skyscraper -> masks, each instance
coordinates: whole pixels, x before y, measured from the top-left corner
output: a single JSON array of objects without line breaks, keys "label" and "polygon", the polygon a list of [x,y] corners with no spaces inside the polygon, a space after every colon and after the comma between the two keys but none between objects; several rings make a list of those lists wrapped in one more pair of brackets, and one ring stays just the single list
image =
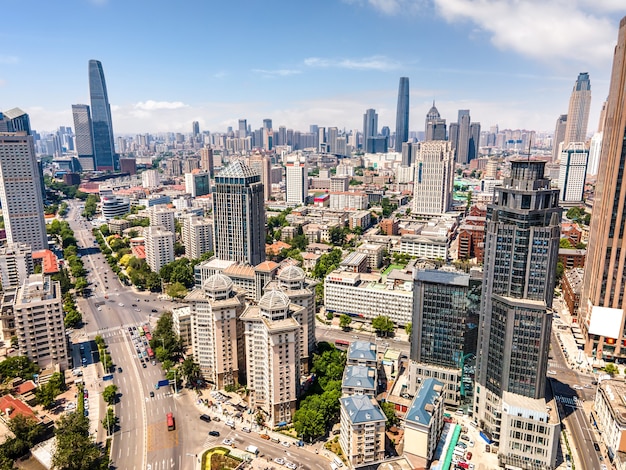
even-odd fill
[{"label": "skyscraper", "polygon": [[266,129],[272,129],[272,119],[265,118],[267,119],[263,119],[263,128]]},{"label": "skyscraper", "polygon": [[561,114],[556,121],[556,125],[554,127],[554,136],[552,139],[552,161],[555,163],[561,154],[562,143],[565,138],[565,129],[567,126],[567,114]]},{"label": "skyscraper", "polygon": [[469,147],[468,162],[479,157],[479,147],[481,130],[481,126],[479,122],[471,122],[469,130]]},{"label": "skyscraper", "polygon": [[397,107],[395,143],[395,152],[402,152],[402,144],[408,141],[409,123],[409,77],[401,77],[399,83]]},{"label": "skyscraper", "polygon": [[192,124],[192,131],[193,137],[197,137],[200,133],[199,122],[197,121],[193,121]]},{"label": "skyscraper", "polygon": [[214,231],[215,254],[219,259],[246,262],[254,266],[265,260],[265,215],[263,199],[263,186],[260,175],[241,161],[234,161],[216,176],[213,197]]},{"label": "skyscraper", "polygon": [[104,74],[101,62],[96,60],[89,60],[89,82],[91,105],[93,136],[93,143],[95,159],[95,165],[97,170],[114,170],[116,166],[111,113]]},{"label": "skyscraper", "polygon": [[458,110],[458,134],[456,150],[456,161],[461,164],[467,164],[470,160],[470,130],[471,118],[468,110]]},{"label": "skyscraper", "polygon": [[419,142],[419,148],[415,155],[414,195],[413,204],[413,213],[420,215],[439,215],[448,211],[452,200],[454,171],[454,154],[448,141]]},{"label": "skyscraper", "polygon": [[4,112],[0,112],[0,132],[18,132],[22,131],[29,135],[31,135],[30,123],[28,114],[23,111],[19,108],[13,108]]},{"label": "skyscraper", "polygon": [[241,138],[245,138],[247,135],[247,120],[245,119],[239,119],[238,124],[238,137]]},{"label": "skyscraper", "polygon": [[[552,304],[558,256],[562,210],[558,204],[558,189],[551,189],[550,180],[544,177],[545,162],[525,159],[511,161],[511,173],[502,186],[495,186],[493,201],[487,208],[483,281],[480,318],[481,325],[478,342],[476,385],[474,412],[483,431],[499,445],[500,451],[509,464],[524,468],[527,461],[541,461],[551,466],[532,468],[553,468],[557,447],[551,439],[558,436],[558,418],[551,418],[545,403],[546,378],[552,319]],[[509,433],[502,431],[518,413],[531,423],[529,428],[521,419],[521,428]],[[541,446],[533,433],[539,426],[546,426],[551,436],[542,435]],[[526,439],[536,444],[528,449],[515,444]]]},{"label": "skyscraper", "polygon": [[286,202],[289,204],[304,205],[308,194],[308,170],[305,157],[297,155],[290,158],[287,156],[286,169]]},{"label": "skyscraper", "polygon": [[563,205],[580,205],[583,201],[584,188],[585,184],[588,164],[589,150],[584,142],[571,142],[568,146],[563,148],[560,159],[560,168],[558,186],[560,190],[560,200]]},{"label": "skyscraper", "polygon": [[440,140],[447,140],[446,129],[446,120],[441,118],[438,110],[433,99],[433,104],[426,116],[425,131],[425,141]]},{"label": "skyscraper", "polygon": [[586,137],[591,99],[591,93],[589,73],[580,73],[573,88],[569,103],[565,133],[563,141],[563,148],[567,148],[570,143],[575,142],[586,142]]},{"label": "skyscraper", "polygon": [[91,114],[90,113],[90,106],[83,104],[72,105],[72,110],[75,132],[76,149],[79,161],[82,171],[92,171],[95,169],[94,162],[93,137]]},{"label": "skyscraper", "polygon": [[[0,198],[8,243],[28,243],[34,251],[48,248],[43,208],[42,183],[34,148],[33,137],[25,132],[0,132]],[[28,119],[28,114],[21,122]]]},{"label": "skyscraper", "polygon": [[363,134],[363,149],[365,153],[374,153],[374,146],[375,144],[374,139],[378,134],[378,115],[374,109],[367,109],[364,115]]},{"label": "skyscraper", "polygon": [[626,79],[626,16],[620,22],[617,45],[615,49],[612,73],[607,103],[601,152],[594,204],[591,220],[590,232],[580,305],[579,322],[586,340],[585,352],[595,357],[609,360],[626,358],[626,337],[624,333],[624,318],[626,282],[626,261],[623,255],[626,251],[624,231],[626,226],[626,183],[624,179],[624,170],[626,166],[626,147],[624,143],[626,124],[626,94],[624,94],[624,83]]}]

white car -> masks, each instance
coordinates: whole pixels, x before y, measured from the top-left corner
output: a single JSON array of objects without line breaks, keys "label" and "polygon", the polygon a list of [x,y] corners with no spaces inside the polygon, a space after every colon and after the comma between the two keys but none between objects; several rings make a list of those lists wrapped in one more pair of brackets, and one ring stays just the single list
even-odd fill
[{"label": "white car", "polygon": [[552,370],[548,370],[547,373],[547,374],[551,375],[555,375],[557,374],[556,371]]},{"label": "white car", "polygon": [[230,445],[228,446],[232,445],[233,441],[230,439],[224,439],[223,442],[224,445]]},{"label": "white car", "polygon": [[124,307],[124,304],[120,302],[119,304],[118,302],[118,306],[120,307]]},{"label": "white car", "polygon": [[574,384],[572,388],[575,390],[581,390],[584,388],[580,385],[576,384],[575,386]]},{"label": "white car", "polygon": [[284,459],[280,458],[276,458],[275,457],[274,462],[280,465],[284,465],[285,463]]},{"label": "white car", "polygon": [[286,441],[283,441],[281,444],[285,447],[290,447],[290,443]]},{"label": "white car", "polygon": [[294,463],[290,462],[286,462],[285,465],[285,466],[291,470],[295,470],[297,469],[297,465]]}]

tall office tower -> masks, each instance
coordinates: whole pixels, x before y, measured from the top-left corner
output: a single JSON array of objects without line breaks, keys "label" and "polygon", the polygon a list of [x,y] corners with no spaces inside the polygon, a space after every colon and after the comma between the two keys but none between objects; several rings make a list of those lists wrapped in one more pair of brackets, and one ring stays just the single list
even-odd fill
[{"label": "tall office tower", "polygon": [[561,143],[563,142],[567,125],[568,117],[567,113],[562,115],[560,115],[556,122],[554,134],[553,139],[553,145],[552,162],[556,162],[560,155],[561,149],[562,148]]},{"label": "tall office tower", "polygon": [[165,228],[165,230],[175,233],[176,230],[175,225],[175,210],[164,205],[157,205],[150,208],[149,212],[150,226],[161,226]]},{"label": "tall office tower", "polygon": [[272,119],[263,119],[263,128],[266,129],[272,129]]},{"label": "tall office tower", "polygon": [[[474,412],[483,431],[499,445],[500,453],[508,464],[523,468],[537,461],[545,465],[532,468],[554,468],[557,445],[553,439],[558,439],[558,418],[548,411],[545,398],[546,378],[552,319],[552,302],[556,278],[562,209],[558,204],[558,189],[551,189],[550,180],[544,177],[545,162],[525,159],[516,159],[511,162],[511,173],[502,186],[495,186],[493,202],[488,205],[485,239],[485,252],[478,346]],[[506,433],[502,430],[512,426],[518,428]],[[522,442],[533,442],[534,446],[524,447]]]},{"label": "tall office tower", "polygon": [[199,122],[197,121],[193,121],[192,124],[192,134],[194,138],[198,136],[200,133]]},{"label": "tall office tower", "polygon": [[301,327],[300,338],[300,349],[301,371],[304,374],[308,373],[309,368],[309,364],[316,346],[315,329],[315,288],[316,282],[306,278],[305,272],[299,266],[288,266],[280,271],[275,281],[271,281],[263,288],[266,292],[274,290],[278,290],[284,293],[289,299],[291,303],[303,307],[303,310],[295,312],[294,317]]},{"label": "tall office tower", "polygon": [[425,131],[425,141],[440,140],[447,140],[446,119],[441,119],[440,114],[433,100],[433,105],[430,109],[426,116]]},{"label": "tall office tower", "polygon": [[583,196],[588,164],[589,150],[584,142],[572,142],[562,149],[560,160],[560,168],[558,184],[560,191],[560,195],[559,199],[562,205],[567,206],[568,204],[579,206],[583,201]]},{"label": "tall office tower", "polygon": [[451,143],[451,147],[452,149],[455,153],[455,155],[457,151],[459,132],[459,127],[458,123],[450,123],[448,135],[448,139]]},{"label": "tall office tower", "polygon": [[337,154],[337,139],[339,134],[338,132],[338,128],[336,127],[329,127],[328,130],[328,134],[327,141],[328,145],[327,149],[328,153]]},{"label": "tall office tower", "polygon": [[75,132],[76,149],[80,165],[82,171],[92,171],[95,169],[94,164],[94,157],[92,133],[92,124],[89,105],[81,104],[72,105],[72,110]]},{"label": "tall office tower", "polygon": [[597,175],[598,173],[601,152],[603,137],[603,132],[596,132],[591,139],[589,149],[589,156],[588,160],[587,173],[591,175]]},{"label": "tall office tower", "polygon": [[446,389],[443,395],[446,405],[458,407],[467,396],[463,375],[465,361],[476,353],[480,304],[480,293],[481,281],[474,276],[448,267],[436,270],[414,270],[412,331],[409,372],[409,394],[415,395],[421,381],[429,377],[440,380]]},{"label": "tall office tower", "polygon": [[248,162],[250,167],[260,175],[263,188],[264,201],[269,201],[271,197],[272,193],[271,170],[271,161],[269,157],[259,154],[255,154],[249,158]]},{"label": "tall office tower", "polygon": [[50,277],[39,274],[33,274],[26,279],[17,291],[13,301],[13,306],[19,354],[27,357],[42,368],[58,366],[62,372],[69,367],[69,357],[64,325],[63,300],[59,281],[53,281]]},{"label": "tall office tower", "polygon": [[284,126],[279,126],[278,132],[275,135],[275,144],[276,146],[280,146],[287,145],[287,128]]},{"label": "tall office tower", "polygon": [[175,259],[174,252],[175,232],[170,231],[162,226],[150,226],[144,229],[146,261],[152,271],[158,273],[161,268]]},{"label": "tall office tower", "polygon": [[202,287],[195,289],[185,297],[185,302],[190,305],[192,341],[194,358],[200,367],[204,379],[219,389],[229,385],[236,385],[244,381],[245,365],[245,357],[243,333],[243,323],[239,320],[246,306],[245,299],[245,293],[235,288],[231,279],[220,272],[211,276],[202,283]]},{"label": "tall office tower", "polygon": [[286,200],[287,204],[305,205],[308,194],[308,169],[306,159],[304,156],[295,155],[290,158],[287,156],[286,169]]},{"label": "tall office tower", "polygon": [[432,141],[419,143],[419,149],[416,154],[414,163],[415,167],[414,186],[413,213],[420,215],[438,215],[448,212],[452,201],[454,170],[454,153],[451,147],[451,143],[447,141]]},{"label": "tall office tower", "polygon": [[591,103],[591,93],[589,73],[580,73],[573,88],[569,103],[567,122],[563,142],[563,148],[567,148],[570,143],[577,142],[587,142],[587,131],[590,105]]},{"label": "tall office tower", "polygon": [[204,254],[213,250],[213,222],[211,219],[198,216],[190,216],[183,217],[182,236],[182,242],[185,247],[185,256],[190,259],[198,259]]},{"label": "tall office tower", "polygon": [[407,142],[403,144],[402,153],[402,166],[411,167],[416,160],[416,155],[419,150],[420,143]]},{"label": "tall office tower", "polygon": [[247,137],[248,133],[247,119],[239,119],[238,122],[238,136],[239,138],[243,138]]},{"label": "tall office tower", "polygon": [[30,275],[34,273],[34,267],[32,255],[32,250],[29,244],[18,243],[16,244],[8,244],[6,247],[0,248],[0,277],[2,288],[6,289],[14,287],[19,287]]},{"label": "tall office tower", "polygon": [[396,121],[395,144],[395,152],[402,152],[402,144],[408,141],[409,137],[409,77],[401,77],[399,82]]},{"label": "tall office tower", "polygon": [[7,111],[0,112],[0,132],[24,132],[28,135],[32,135],[28,114],[23,111],[19,108],[13,108]]},{"label": "tall office tower", "polygon": [[480,142],[481,126],[479,122],[472,122],[470,125],[469,153],[468,158],[468,162],[476,158],[478,158],[479,154]]},{"label": "tall office tower", "polygon": [[623,90],[626,79],[626,16],[620,22],[617,45],[615,51],[604,126],[602,145],[593,211],[591,217],[590,232],[580,305],[579,322],[586,340],[585,352],[599,359],[624,361],[626,357],[626,337],[624,333],[624,320],[626,281],[626,262],[624,258],[626,238],[624,234],[626,223],[626,185],[624,181],[624,169],[626,165],[626,147],[623,142],[626,137],[626,95]]},{"label": "tall office tower", "polygon": [[273,130],[270,128],[264,128],[263,130],[262,128],[263,138],[263,149],[268,151],[273,149],[274,147],[274,141]]},{"label": "tall office tower", "polygon": [[96,170],[114,170],[116,165],[115,160],[114,138],[113,134],[111,113],[104,74],[101,62],[96,60],[89,60],[89,82],[91,105],[93,137],[93,141]]},{"label": "tall office tower", "polygon": [[374,153],[374,146],[375,144],[373,139],[378,136],[378,115],[374,109],[367,109],[364,115],[363,134],[363,148],[365,153]]},{"label": "tall office tower", "polygon": [[265,213],[263,199],[263,184],[257,172],[240,161],[234,161],[216,176],[213,192],[213,203],[215,256],[219,259],[246,262],[254,267],[265,260]]},{"label": "tall office tower", "polygon": [[49,248],[48,244],[44,218],[43,206],[42,185],[39,168],[35,155],[33,137],[23,132],[14,133],[0,133],[0,201],[4,218],[8,243],[26,243],[35,251]]},{"label": "tall office tower", "polygon": [[214,176],[214,163],[213,150],[207,147],[203,147],[205,148],[200,149],[200,165],[201,169],[209,173],[210,177],[213,178]]},{"label": "tall office tower", "polygon": [[193,197],[197,197],[206,195],[210,194],[210,177],[208,172],[202,172],[198,170],[194,170],[193,172],[189,173],[185,173],[185,192],[189,194]]},{"label": "tall office tower", "polygon": [[318,129],[318,148],[320,152],[324,152],[327,151],[326,146],[327,142],[326,135],[326,131],[325,127],[322,127]]},{"label": "tall office tower", "polygon": [[470,130],[471,118],[468,110],[458,110],[458,133],[456,151],[456,161],[461,164],[465,164],[469,163],[470,147],[470,136],[471,138]]},{"label": "tall office tower", "polygon": [[314,147],[319,150],[320,139],[319,141],[319,126],[315,124],[311,124],[309,132],[314,135],[313,136],[314,142],[313,148]]},{"label": "tall office tower", "polygon": [[261,298],[257,306],[248,306],[241,318],[245,326],[244,332],[246,357],[247,386],[250,393],[250,404],[253,409],[262,409],[267,416],[266,424],[272,428],[281,422],[291,423],[296,409],[296,403],[300,389],[300,356],[302,327],[294,317],[302,312],[303,307],[293,304],[282,291],[273,290],[265,293]]}]

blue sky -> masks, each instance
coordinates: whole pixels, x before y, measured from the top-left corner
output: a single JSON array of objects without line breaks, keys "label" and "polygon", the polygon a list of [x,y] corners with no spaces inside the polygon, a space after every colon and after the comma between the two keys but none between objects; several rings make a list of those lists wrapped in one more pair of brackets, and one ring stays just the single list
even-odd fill
[{"label": "blue sky", "polygon": [[480,121],[484,129],[497,123],[501,128],[522,128],[553,131],[557,115],[567,112],[569,95],[579,71],[591,73],[592,101],[589,131],[596,129],[601,104],[608,92],[611,64],[620,18],[626,14],[624,0],[270,0],[189,1],[153,0],[32,0],[27,7],[20,2],[6,2],[1,9],[6,20],[0,30],[0,110],[18,106],[29,112],[34,129],[51,131],[60,125],[72,125],[71,104],[88,102],[87,60],[96,58],[103,63],[116,134],[167,131],[190,132],[192,120],[199,120],[202,130],[221,131],[245,117],[254,129],[262,126],[262,118],[273,118],[273,124],[304,130],[311,124],[361,129],[364,109],[375,108],[379,113],[379,125],[394,129],[398,80],[402,75],[410,77],[411,98],[410,131],[423,131],[425,116],[434,98],[441,115],[450,122],[455,121],[458,109],[469,108],[473,121]]}]

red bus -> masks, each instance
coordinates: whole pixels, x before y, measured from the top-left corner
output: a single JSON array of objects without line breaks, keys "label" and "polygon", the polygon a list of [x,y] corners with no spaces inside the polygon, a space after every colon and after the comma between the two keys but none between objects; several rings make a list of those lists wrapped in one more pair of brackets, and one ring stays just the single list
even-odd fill
[{"label": "red bus", "polygon": [[335,346],[340,349],[346,349],[350,346],[350,342],[345,340],[336,340],[335,342]]},{"label": "red bus", "polygon": [[168,431],[171,431],[175,429],[175,425],[174,418],[172,413],[167,413],[166,418],[167,416],[167,421]]},{"label": "red bus", "polygon": [[147,341],[151,341],[152,338],[151,333],[145,333],[145,337]]},{"label": "red bus", "polygon": [[153,351],[149,346],[146,350],[149,358],[152,359],[154,358],[154,353]]},{"label": "red bus", "polygon": [[143,330],[145,335],[146,334],[150,332],[149,327],[148,325],[143,325]]}]

